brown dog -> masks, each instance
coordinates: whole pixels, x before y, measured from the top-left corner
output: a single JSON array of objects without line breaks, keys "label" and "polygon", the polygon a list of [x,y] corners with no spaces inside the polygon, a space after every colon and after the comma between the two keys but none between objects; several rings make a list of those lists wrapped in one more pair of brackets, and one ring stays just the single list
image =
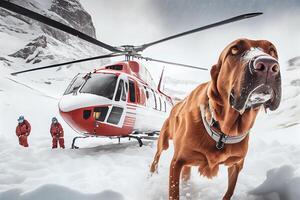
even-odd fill
[{"label": "brown dog", "polygon": [[168,119],[165,122],[162,128],[158,142],[157,151],[151,167],[151,172],[156,172],[158,163],[162,151],[167,149],[169,145],[169,139],[173,139],[174,147],[174,155],[170,165],[169,186],[169,200],[179,200],[179,185],[181,171],[183,180],[188,180],[190,176],[191,166],[197,166],[201,175],[211,178],[217,175],[220,163],[228,166],[228,189],[222,200],[227,200],[232,197],[239,173],[241,171],[248,148],[249,132],[261,107],[266,109],[275,110],[279,105],[281,98],[281,80],[277,52],[273,44],[265,40],[258,40],[238,39],[226,47],[221,54],[218,63],[211,68],[211,81],[200,85],[188,96],[182,101],[176,104],[173,108]]}]

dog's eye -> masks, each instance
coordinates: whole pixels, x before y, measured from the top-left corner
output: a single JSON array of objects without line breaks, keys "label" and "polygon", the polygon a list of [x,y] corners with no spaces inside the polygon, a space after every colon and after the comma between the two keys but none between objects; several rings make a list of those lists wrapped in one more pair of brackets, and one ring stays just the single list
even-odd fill
[{"label": "dog's eye", "polygon": [[239,49],[235,46],[231,48],[231,54],[234,55],[238,54],[239,53]]},{"label": "dog's eye", "polygon": [[271,48],[269,52],[269,54],[273,57],[277,57],[276,51],[272,48]]}]

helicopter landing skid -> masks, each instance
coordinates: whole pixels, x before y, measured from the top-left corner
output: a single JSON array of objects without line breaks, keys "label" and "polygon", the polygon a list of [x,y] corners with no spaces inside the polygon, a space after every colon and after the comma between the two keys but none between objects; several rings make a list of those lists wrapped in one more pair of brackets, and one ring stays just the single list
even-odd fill
[{"label": "helicopter landing skid", "polygon": [[89,136],[76,136],[78,137],[74,137],[72,142],[71,149],[78,149],[80,148],[76,146],[75,143],[77,139],[82,138],[86,138]]},{"label": "helicopter landing skid", "polygon": [[136,139],[138,142],[140,147],[142,147],[144,145],[141,138],[137,136],[130,135],[126,136],[123,136],[130,139],[128,140],[132,139]]},{"label": "helicopter landing skid", "polygon": [[[113,137],[108,137],[111,139],[118,139],[119,143],[121,142],[120,139],[123,138],[128,138],[129,140],[134,139],[136,139],[138,142],[140,147],[142,147],[144,144],[142,140],[144,139],[147,140],[157,140],[158,138],[159,133],[158,131],[152,132],[138,132],[136,131],[131,134],[125,136]],[[76,136],[78,137],[74,137],[72,142],[71,149],[79,149],[79,147],[75,145],[76,140],[80,138],[85,139],[83,138],[94,137],[98,137],[96,136]]]},{"label": "helicopter landing skid", "polygon": [[144,145],[142,139],[151,140],[156,140],[159,138],[154,136],[157,135],[159,135],[159,132],[155,131],[157,132],[149,132],[147,133],[139,132],[136,131],[131,134],[127,136],[122,136],[124,137],[128,137],[130,141],[131,137],[132,139],[136,139],[138,142],[140,147],[142,147]]}]

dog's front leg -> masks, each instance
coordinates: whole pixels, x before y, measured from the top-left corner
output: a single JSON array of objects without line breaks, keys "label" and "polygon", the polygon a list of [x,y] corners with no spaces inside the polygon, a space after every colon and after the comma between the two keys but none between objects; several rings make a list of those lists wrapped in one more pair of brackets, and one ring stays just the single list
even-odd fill
[{"label": "dog's front leg", "polygon": [[181,171],[183,167],[184,163],[184,161],[173,158],[170,167],[169,184],[169,200],[179,200],[179,189],[180,177]]},{"label": "dog's front leg", "polygon": [[237,163],[230,167],[228,167],[228,188],[226,193],[223,198],[223,200],[230,200],[234,192],[234,191],[237,181],[239,173],[242,169],[244,161],[245,160],[243,160],[238,163]]}]

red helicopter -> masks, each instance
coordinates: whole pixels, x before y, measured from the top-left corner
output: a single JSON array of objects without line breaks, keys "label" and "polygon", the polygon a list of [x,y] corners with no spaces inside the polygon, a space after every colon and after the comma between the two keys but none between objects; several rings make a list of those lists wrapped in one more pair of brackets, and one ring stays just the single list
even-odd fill
[{"label": "red helicopter", "polygon": [[113,53],[104,55],[36,68],[26,70],[12,73],[14,75],[39,70],[57,67],[70,64],[92,60],[121,56],[125,56],[125,61],[119,62],[102,67],[86,74],[79,74],[74,77],[62,97],[59,103],[59,110],[62,117],[74,130],[82,135],[74,138],[72,144],[72,148],[76,148],[75,143],[76,139],[88,137],[103,136],[113,138],[120,138],[125,137],[137,139],[141,147],[143,144],[142,139],[156,139],[162,125],[173,105],[172,98],[162,92],[161,89],[163,70],[157,88],[148,70],[139,62],[133,60],[134,58],[191,68],[203,70],[207,69],[199,67],[183,64],[159,60],[147,57],[143,57],[140,53],[147,48],[154,45],[173,39],[211,28],[262,14],[263,13],[250,13],[241,15],[201,27],[181,33],[152,42],[137,46],[129,45],[125,45],[118,47],[111,46],[95,39],[64,24],[5,0],[0,2],[0,7],[33,19],[77,37],[108,50]]}]

